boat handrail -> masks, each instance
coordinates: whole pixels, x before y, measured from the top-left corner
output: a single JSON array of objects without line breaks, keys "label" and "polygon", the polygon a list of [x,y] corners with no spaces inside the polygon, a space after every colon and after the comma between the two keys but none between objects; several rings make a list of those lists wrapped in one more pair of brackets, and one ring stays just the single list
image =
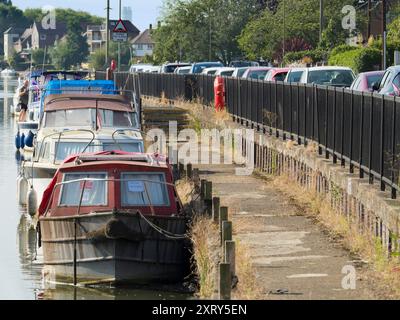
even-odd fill
[{"label": "boat handrail", "polygon": [[112,137],[112,139],[114,143],[119,149],[119,150],[123,151],[120,144],[117,141],[115,137],[116,134],[122,134],[128,131],[129,132],[134,132],[143,134],[139,128],[124,128],[122,129],[117,129],[113,132]]},{"label": "boat handrail", "polygon": [[90,133],[92,134],[92,138],[90,142],[86,145],[84,149],[81,153],[84,153],[91,144],[92,144],[96,137],[96,135],[93,130],[85,129],[69,129],[63,131],[52,133],[48,135],[47,135],[42,139],[38,154],[36,159],[33,159],[33,162],[39,162],[40,157],[42,153],[42,149],[45,144],[45,141],[50,138],[54,136],[58,136],[58,139],[56,147],[54,154],[53,164],[55,164],[57,155],[58,148],[62,135],[66,133],[77,132],[83,132]]},{"label": "boat handrail", "polygon": [[[79,182],[83,182],[83,185],[78,206],[76,217],[80,217],[80,211],[82,206],[83,194],[85,190],[87,182],[94,182],[98,181],[109,182],[128,182],[135,181],[135,182],[139,181],[144,183],[144,188],[151,212],[154,217],[155,213],[154,206],[152,203],[149,194],[147,186],[148,183],[153,183],[166,186],[175,188],[175,185],[172,183],[158,181],[154,181],[145,179],[126,179],[104,178],[83,178],[67,181],[63,181],[55,184],[53,188],[43,216],[46,217],[50,210],[50,206],[53,202],[55,194],[56,189],[62,186]],[[178,196],[176,199],[179,203],[180,207],[184,208],[181,201]]]}]

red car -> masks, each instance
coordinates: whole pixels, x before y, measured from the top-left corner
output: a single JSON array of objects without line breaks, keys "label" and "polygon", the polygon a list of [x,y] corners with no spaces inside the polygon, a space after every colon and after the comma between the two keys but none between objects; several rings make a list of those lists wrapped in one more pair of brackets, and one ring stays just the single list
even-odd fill
[{"label": "red car", "polygon": [[267,74],[265,78],[265,81],[282,81],[282,83],[285,79],[290,70],[290,68],[272,68]]},{"label": "red car", "polygon": [[370,72],[360,73],[354,81],[351,87],[349,88],[352,90],[366,92],[373,92],[373,85],[377,83],[379,84],[381,81],[385,72],[386,71],[374,71]]}]

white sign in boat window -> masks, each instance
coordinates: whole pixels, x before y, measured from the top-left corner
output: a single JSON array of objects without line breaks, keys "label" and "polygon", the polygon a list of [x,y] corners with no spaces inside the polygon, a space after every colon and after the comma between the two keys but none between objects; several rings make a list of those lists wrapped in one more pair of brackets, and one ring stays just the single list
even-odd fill
[{"label": "white sign in boat window", "polygon": [[121,200],[124,207],[135,206],[169,206],[169,200],[167,191],[167,187],[165,184],[165,175],[161,173],[145,173],[141,174],[137,173],[124,173],[121,177],[122,181]]},{"label": "white sign in boat window", "polygon": [[[107,181],[103,181],[108,178],[106,174],[64,174],[64,182],[71,181],[74,182],[67,183],[62,186],[62,189],[60,201],[60,206],[79,206],[80,199],[82,195],[82,206],[102,206],[107,205]],[[85,182],[80,180],[83,179],[89,179]]]}]

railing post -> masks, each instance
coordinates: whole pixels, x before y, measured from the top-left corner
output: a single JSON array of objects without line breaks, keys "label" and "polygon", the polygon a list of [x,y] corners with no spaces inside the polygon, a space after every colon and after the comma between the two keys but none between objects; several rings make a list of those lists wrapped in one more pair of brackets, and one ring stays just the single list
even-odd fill
[{"label": "railing post", "polygon": [[206,208],[206,214],[210,217],[212,217],[212,206],[213,202],[212,195],[212,183],[211,181],[207,181],[205,187],[205,195],[204,200]]},{"label": "railing post", "polygon": [[224,262],[230,264],[231,278],[232,280],[235,276],[236,274],[236,270],[235,255],[236,257],[235,250],[236,248],[235,241],[225,241],[225,248],[224,253],[225,258]]}]

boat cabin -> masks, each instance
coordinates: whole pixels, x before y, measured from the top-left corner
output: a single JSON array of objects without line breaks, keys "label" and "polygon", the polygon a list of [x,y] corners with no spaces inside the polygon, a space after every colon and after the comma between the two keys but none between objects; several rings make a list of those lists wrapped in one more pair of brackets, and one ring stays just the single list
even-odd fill
[{"label": "boat cabin", "polygon": [[54,217],[66,217],[115,212],[136,214],[138,211],[144,215],[167,217],[177,217],[182,215],[182,206],[175,189],[171,167],[164,157],[153,155],[115,151],[89,154],[84,154],[70,158],[61,165],[48,189],[45,191],[39,213],[47,218]]},{"label": "boat cabin", "polygon": [[37,140],[37,145],[34,157],[36,162],[50,162],[59,165],[67,156],[87,152],[94,152],[118,150],[129,152],[144,152],[144,144],[140,129],[137,113],[129,101],[123,95],[83,94],[63,94],[61,95],[51,95],[45,98],[44,114],[41,120]]}]

